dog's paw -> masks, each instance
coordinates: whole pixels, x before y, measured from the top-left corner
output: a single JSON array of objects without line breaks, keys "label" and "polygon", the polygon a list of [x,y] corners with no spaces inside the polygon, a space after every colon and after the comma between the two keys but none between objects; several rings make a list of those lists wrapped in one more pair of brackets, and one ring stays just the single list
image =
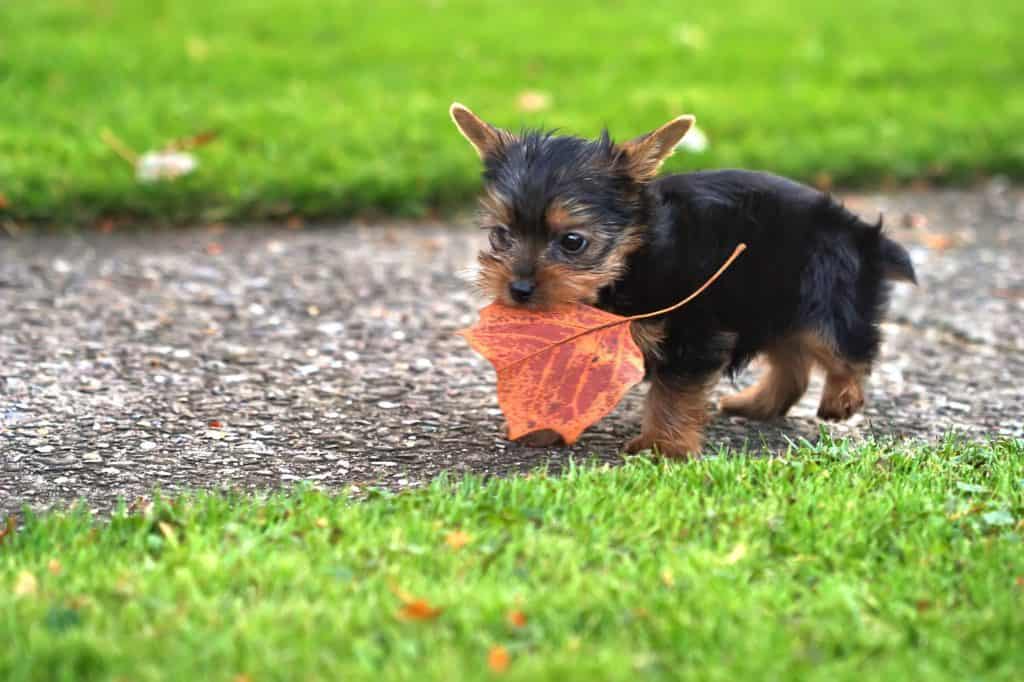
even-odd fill
[{"label": "dog's paw", "polygon": [[630,454],[635,454],[649,449],[653,454],[672,459],[682,459],[695,458],[699,455],[701,443],[699,435],[695,435],[691,438],[676,440],[656,439],[642,434],[626,442],[623,450]]}]

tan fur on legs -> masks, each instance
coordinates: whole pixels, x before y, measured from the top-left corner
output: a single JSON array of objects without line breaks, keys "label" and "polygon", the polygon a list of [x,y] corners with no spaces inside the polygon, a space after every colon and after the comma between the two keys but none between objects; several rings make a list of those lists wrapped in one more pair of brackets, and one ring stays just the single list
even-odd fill
[{"label": "tan fur on legs", "polygon": [[818,362],[826,371],[825,383],[818,411],[818,417],[828,420],[845,420],[860,410],[865,403],[864,382],[870,368],[866,363],[852,363],[839,356],[830,345],[819,339],[811,347]]},{"label": "tan fur on legs", "polygon": [[681,458],[696,455],[701,450],[703,425],[707,422],[707,393],[714,380],[684,385],[666,382],[655,377],[652,381],[646,400],[641,434],[627,443],[625,447],[627,452],[634,453],[648,449],[655,449],[664,457]]},{"label": "tan fur on legs", "polygon": [[838,421],[847,419],[860,410],[865,402],[863,386],[863,375],[849,374],[845,375],[827,372],[824,389],[817,413],[821,419]]},{"label": "tan fur on legs", "polygon": [[758,383],[736,394],[724,397],[720,402],[720,409],[725,413],[743,416],[750,419],[766,420],[784,416],[806,391],[815,357],[805,340],[798,335],[780,342],[762,354],[768,366]]}]

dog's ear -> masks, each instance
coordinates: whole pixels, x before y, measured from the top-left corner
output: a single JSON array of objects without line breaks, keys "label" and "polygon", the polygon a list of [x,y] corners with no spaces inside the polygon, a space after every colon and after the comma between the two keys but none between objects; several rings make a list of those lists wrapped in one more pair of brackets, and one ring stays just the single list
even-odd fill
[{"label": "dog's ear", "polygon": [[456,102],[451,105],[449,112],[454,123],[461,133],[473,146],[482,159],[495,152],[502,146],[512,140],[512,135],[506,131],[495,127],[487,123],[462,104]]},{"label": "dog's ear", "polygon": [[696,118],[691,115],[684,115],[671,120],[653,131],[620,145],[624,152],[628,172],[635,178],[642,181],[650,180],[656,175],[661,165],[673,152],[675,148],[694,124]]}]

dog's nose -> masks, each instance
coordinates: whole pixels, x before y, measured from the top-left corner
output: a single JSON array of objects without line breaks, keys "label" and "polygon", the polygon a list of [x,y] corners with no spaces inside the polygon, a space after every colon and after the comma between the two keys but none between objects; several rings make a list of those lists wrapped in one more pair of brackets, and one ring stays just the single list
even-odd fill
[{"label": "dog's nose", "polygon": [[513,300],[517,302],[523,303],[528,301],[536,288],[535,281],[526,279],[513,280],[509,285],[510,294]]}]

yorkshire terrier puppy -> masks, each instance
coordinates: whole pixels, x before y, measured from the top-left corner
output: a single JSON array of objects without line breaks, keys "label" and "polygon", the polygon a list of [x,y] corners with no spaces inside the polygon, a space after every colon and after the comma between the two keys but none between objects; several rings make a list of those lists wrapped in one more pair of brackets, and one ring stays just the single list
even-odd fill
[{"label": "yorkshire terrier puppy", "polygon": [[628,452],[652,449],[672,458],[700,452],[709,392],[723,371],[734,374],[758,354],[768,365],[758,384],[720,401],[722,412],[763,420],[781,417],[804,395],[813,366],[826,372],[818,416],[842,421],[864,405],[864,383],[881,346],[879,323],[887,304],[891,280],[917,282],[907,250],[884,235],[880,226],[864,222],[825,193],[776,175],[742,170],[717,170],[656,177],[659,168],[691,127],[695,118],[684,115],[626,143],[614,143],[605,131],[596,141],[530,130],[515,134],[491,125],[457,102],[449,110],[454,123],[482,158],[484,187],[480,225],[489,232],[489,247],[480,253],[479,287],[489,296],[508,305],[539,309],[560,303],[585,303],[625,316],[669,307],[692,292],[716,270],[742,241],[748,250],[702,295],[675,313],[633,324],[634,336],[643,351],[650,385],[640,435],[625,444]]}]

